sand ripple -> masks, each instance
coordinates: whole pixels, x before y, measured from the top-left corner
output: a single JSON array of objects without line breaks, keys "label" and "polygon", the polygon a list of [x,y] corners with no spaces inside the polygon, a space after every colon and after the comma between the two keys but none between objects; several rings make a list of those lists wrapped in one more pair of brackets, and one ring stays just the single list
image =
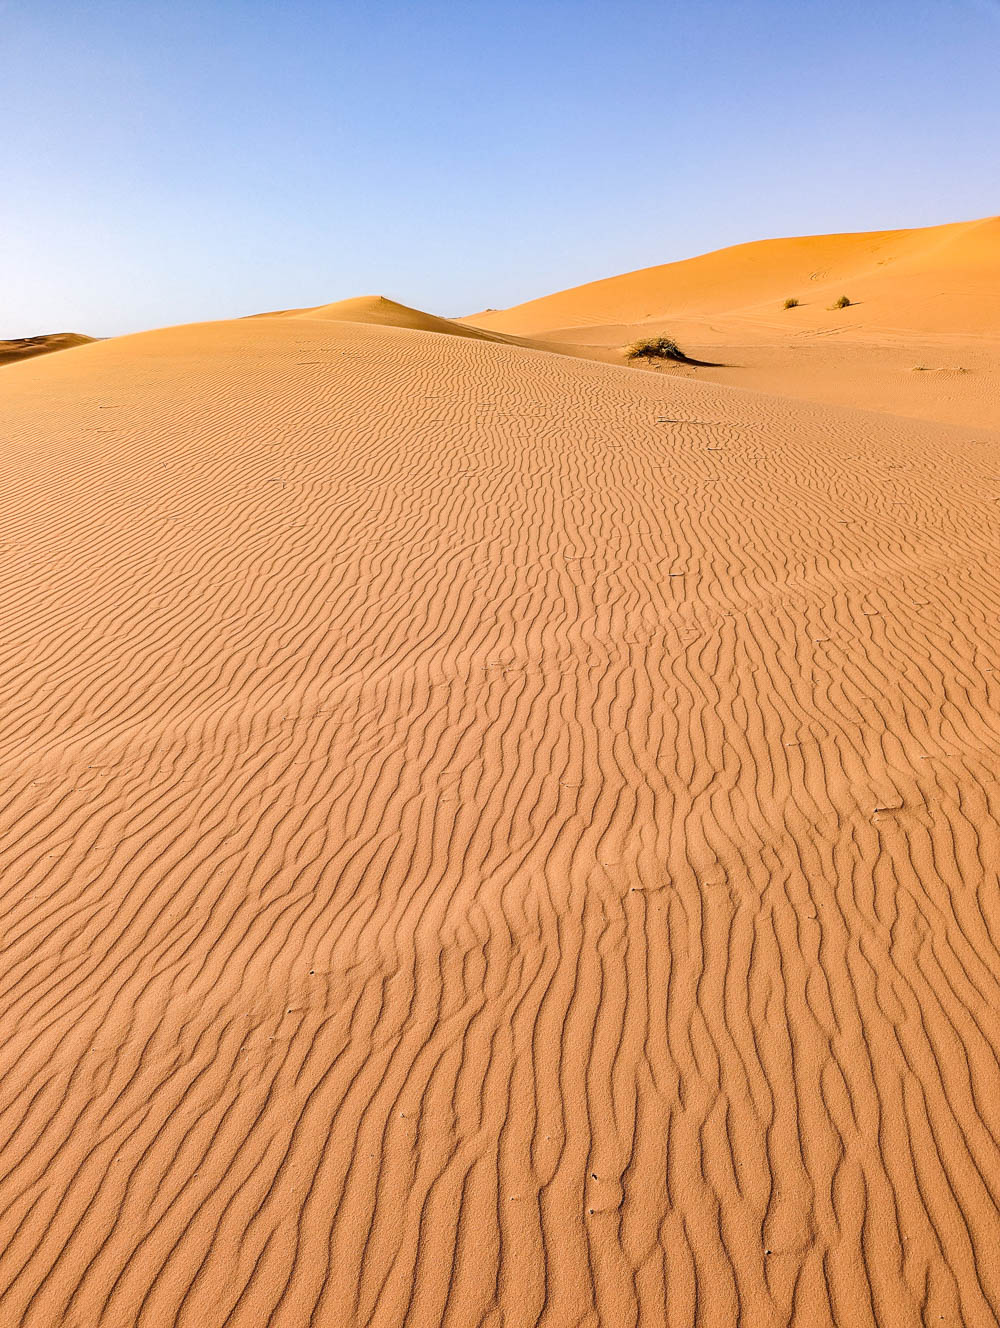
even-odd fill
[{"label": "sand ripple", "polygon": [[264,318],[130,337],[5,370],[0,668],[0,1030],[0,1323],[36,1328],[394,1325],[996,1325],[1000,1314],[1000,709],[1000,449],[988,437],[763,397],[431,332]]}]

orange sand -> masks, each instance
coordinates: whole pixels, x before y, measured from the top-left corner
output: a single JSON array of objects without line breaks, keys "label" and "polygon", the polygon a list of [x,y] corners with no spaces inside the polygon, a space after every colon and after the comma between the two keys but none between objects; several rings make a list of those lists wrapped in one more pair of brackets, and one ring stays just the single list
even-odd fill
[{"label": "orange sand", "polygon": [[29,1328],[283,1328],[628,1325],[650,1328],[995,1326],[1000,1312],[1000,565],[1000,434],[810,403],[457,335],[416,311],[382,319],[367,301],[354,322],[345,306],[145,333],[31,361],[6,371],[0,707],[3,1094],[0,1100],[0,1324]]},{"label": "orange sand", "polygon": [[[708,380],[802,398],[975,427],[996,427],[1000,421],[1000,217],[919,230],[806,237],[753,243],[575,288],[510,309],[479,314],[463,321],[491,330],[543,338],[549,344],[608,356],[639,337],[668,331],[696,358],[718,362],[718,367],[668,371]],[[829,307],[845,293],[855,303],[842,311]],[[798,308],[784,310],[785,298],[800,299]]]}]

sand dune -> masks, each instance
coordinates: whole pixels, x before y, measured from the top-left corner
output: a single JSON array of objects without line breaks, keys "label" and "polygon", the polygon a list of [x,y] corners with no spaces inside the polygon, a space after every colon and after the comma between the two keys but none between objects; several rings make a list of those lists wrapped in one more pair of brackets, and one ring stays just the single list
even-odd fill
[{"label": "sand dune", "polygon": [[[466,322],[490,329],[540,338],[550,346],[571,345],[576,353],[619,350],[640,336],[669,331],[697,358],[718,362],[696,373],[701,379],[828,403],[849,405],[976,428],[994,428],[1000,418],[1000,217],[917,230],[803,237],[751,243],[577,287],[509,309],[473,315]],[[854,302],[847,310],[830,308],[845,293]],[[798,298],[799,307],[784,310],[786,298]]]},{"label": "sand dune", "polygon": [[475,327],[463,320],[447,319],[397,302],[382,296],[366,296],[310,307],[253,315],[252,318],[293,318],[297,320],[331,321],[369,324],[450,335],[495,342],[619,364],[621,356],[615,349],[608,347],[568,344],[562,340],[553,342]]},{"label": "sand dune", "polygon": [[48,353],[71,348],[90,343],[93,339],[82,334],[72,333],[55,333],[0,341],[0,365],[11,363]]},{"label": "sand dune", "polygon": [[[914,230],[812,236],[754,242],[584,285],[507,309],[472,316],[468,321],[485,328],[524,335],[546,335],[567,329],[605,324],[629,326],[667,315],[682,319],[730,316],[781,318],[779,325],[811,326],[841,294],[847,293],[858,305],[848,316],[852,326],[903,329],[912,332],[981,332],[1000,336],[1000,216],[972,222]],[[780,308],[786,297],[797,297],[803,302],[791,318]]]},{"label": "sand dune", "polygon": [[5,381],[0,742],[3,1090],[0,1110],[0,1322],[25,1328],[622,1325],[961,1325],[995,1328],[1000,1310],[1000,688],[999,438],[783,399],[368,318],[349,320],[270,316],[143,334],[24,364]]},{"label": "sand dune", "polygon": [[446,319],[399,303],[382,296],[365,296],[311,307],[282,311],[271,314],[255,315],[255,317],[276,317],[354,322],[449,334],[484,340],[507,340],[504,335],[466,325],[462,322]]}]

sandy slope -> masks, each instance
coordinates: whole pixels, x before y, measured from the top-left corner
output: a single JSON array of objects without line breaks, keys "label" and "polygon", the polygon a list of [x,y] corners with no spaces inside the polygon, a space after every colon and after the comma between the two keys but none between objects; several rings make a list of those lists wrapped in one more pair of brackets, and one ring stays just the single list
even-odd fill
[{"label": "sandy slope", "polygon": [[21,360],[56,351],[72,348],[90,343],[94,339],[82,334],[72,333],[55,333],[5,340],[0,340],[0,365],[17,362]]},{"label": "sandy slope", "polygon": [[[1000,217],[917,230],[804,237],[751,243],[577,287],[506,310],[473,315],[467,322],[493,330],[544,338],[548,344],[618,349],[639,337],[667,330],[698,358],[720,362],[719,367],[698,370],[696,377],[816,401],[845,404],[972,427],[996,427],[1000,419]],[[846,310],[830,307],[842,293],[855,302]],[[799,307],[785,311],[782,305],[789,296],[801,300]]]},{"label": "sandy slope", "polygon": [[380,296],[365,296],[317,306],[252,315],[253,318],[293,318],[297,320],[351,322],[445,334],[493,342],[620,364],[622,355],[614,348],[595,345],[576,346],[563,338],[550,342],[540,338],[519,336],[473,326],[464,321],[443,318]]},{"label": "sandy slope", "polygon": [[603,324],[634,324],[668,313],[680,318],[743,314],[773,318],[785,297],[795,296],[803,302],[793,319],[811,325],[844,292],[864,307],[865,326],[921,332],[1000,333],[1000,216],[924,229],[798,237],[752,242],[713,252],[695,258],[601,280],[507,309],[472,316],[467,320],[485,328],[524,335],[543,335],[555,329]]},{"label": "sandy slope", "polygon": [[276,317],[315,320],[347,321],[450,334],[483,340],[502,341],[508,340],[504,334],[469,326],[460,321],[445,319],[399,303],[382,296],[364,296],[311,307],[287,310],[266,314],[252,315],[257,318]]},{"label": "sandy slope", "polygon": [[0,1099],[0,1322],[26,1328],[620,1325],[990,1325],[1000,1313],[1000,828],[1000,443],[996,438],[744,393],[481,341],[366,323],[267,317],[144,334],[17,366],[5,379],[0,743],[3,1093]]}]

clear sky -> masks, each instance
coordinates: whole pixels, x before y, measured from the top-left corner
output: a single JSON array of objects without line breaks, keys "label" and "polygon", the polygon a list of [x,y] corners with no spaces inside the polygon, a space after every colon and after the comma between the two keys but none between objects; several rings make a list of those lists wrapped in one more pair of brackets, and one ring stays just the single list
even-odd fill
[{"label": "clear sky", "polygon": [[99,335],[378,293],[449,316],[503,306],[581,282],[751,239],[780,235],[932,224],[1000,213],[1000,0],[446,0],[197,0],[0,0],[0,65],[7,127],[0,150],[0,337],[70,329]]}]

